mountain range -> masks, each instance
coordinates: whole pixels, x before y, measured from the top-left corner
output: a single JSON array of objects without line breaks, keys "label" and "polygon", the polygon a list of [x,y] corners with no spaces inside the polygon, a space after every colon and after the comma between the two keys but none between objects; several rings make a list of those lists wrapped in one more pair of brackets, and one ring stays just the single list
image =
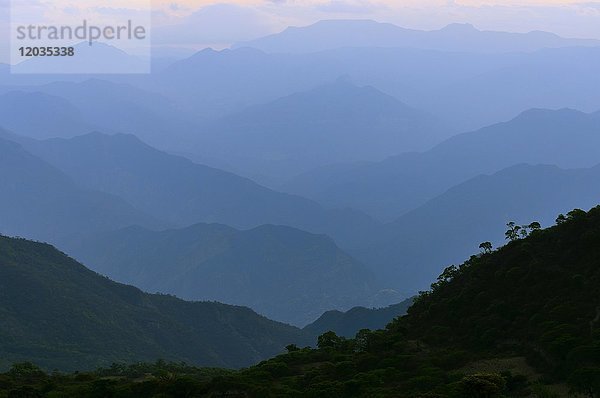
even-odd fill
[{"label": "mountain range", "polygon": [[517,165],[490,175],[479,176],[456,186],[422,206],[402,216],[393,222],[386,225],[371,243],[355,252],[349,251],[356,257],[373,268],[384,281],[395,281],[396,285],[386,285],[407,294],[427,287],[444,266],[455,264],[477,250],[480,243],[490,240],[496,248],[505,241],[506,224],[513,221],[522,226],[538,221],[544,226],[552,224],[558,215],[574,208],[590,208],[596,204],[600,195],[600,187],[596,182],[600,177],[600,166],[587,169],[574,169],[564,170],[554,166],[543,166]]},{"label": "mountain range", "polygon": [[[469,24],[453,24],[438,30],[422,31],[364,20],[335,20],[284,31],[217,51],[165,48],[142,60],[108,45],[77,45],[78,59],[34,57],[12,68],[0,66],[0,398],[86,397],[335,397],[466,398],[599,396],[600,392],[600,291],[599,287],[600,195],[600,40],[568,39],[544,32],[517,33],[482,31]],[[185,11],[172,3],[170,15]],[[338,8],[335,1],[316,9]]]},{"label": "mountain range", "polygon": [[426,112],[447,123],[449,127],[459,131],[469,131],[512,118],[517,114],[532,108],[560,108],[569,107],[588,112],[600,109],[600,103],[594,90],[598,83],[598,75],[594,72],[600,63],[600,47],[571,47],[543,49],[533,52],[493,54],[442,51],[406,48],[360,47],[335,49],[307,54],[265,53],[249,47],[223,51],[205,50],[174,64],[153,78],[147,89],[160,93],[174,100],[179,106],[198,115],[211,119],[242,111],[249,106],[263,104],[300,92],[304,92],[332,82],[342,76],[348,76],[357,86],[371,86],[396,98],[411,107]]},{"label": "mountain range", "polygon": [[564,38],[552,33],[537,31],[525,33],[514,33],[495,31],[482,31],[469,24],[454,23],[438,30],[425,31],[404,28],[388,23],[381,23],[371,20],[323,20],[308,26],[298,27],[290,27],[279,33],[253,40],[235,44],[232,48],[251,47],[270,53],[309,53],[347,47],[406,47],[456,52],[468,52],[491,53],[535,51],[545,48],[584,46],[600,47],[600,40]]},{"label": "mountain range", "polygon": [[596,150],[600,145],[600,113],[588,114],[569,109],[555,110],[532,109],[507,122],[495,124],[476,131],[457,135],[423,153],[409,153],[391,157],[381,162],[335,165],[310,172],[296,178],[284,186],[283,190],[311,198],[329,206],[350,207],[364,211],[382,220],[392,220],[421,205],[455,185],[482,174],[489,174],[520,163],[539,164],[552,164],[565,168],[590,167],[600,163],[600,153]]},{"label": "mountain range", "polygon": [[184,227],[197,223],[220,223],[243,229],[251,228],[266,224],[285,225],[316,233],[324,233],[344,242],[349,242],[378,225],[371,218],[357,211],[351,210],[327,209],[315,202],[297,196],[277,192],[234,174],[195,163],[185,158],[157,150],[147,145],[132,135],[93,133],[69,139],[55,139],[40,141],[15,137],[28,151],[60,170],[81,186],[120,197],[139,210],[173,226]]}]

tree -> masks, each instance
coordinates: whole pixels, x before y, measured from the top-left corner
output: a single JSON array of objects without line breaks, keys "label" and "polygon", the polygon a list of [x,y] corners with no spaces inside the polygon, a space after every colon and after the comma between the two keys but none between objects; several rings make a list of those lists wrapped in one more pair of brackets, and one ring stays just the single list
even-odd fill
[{"label": "tree", "polygon": [[336,348],[340,346],[343,341],[343,338],[339,337],[336,333],[332,331],[328,331],[318,337],[317,345],[319,349],[328,348]]},{"label": "tree", "polygon": [[355,346],[355,351],[360,352],[364,352],[368,351],[372,343],[372,339],[373,333],[370,329],[361,329],[356,335],[354,340]]},{"label": "tree", "polygon": [[295,344],[291,344],[286,346],[286,351],[287,349],[288,353],[295,352],[300,350],[298,346]]},{"label": "tree", "polygon": [[556,224],[559,225],[565,223],[567,220],[566,216],[563,214],[559,214],[557,218],[556,219]]},{"label": "tree", "polygon": [[483,253],[488,254],[492,252],[493,248],[493,247],[492,243],[488,241],[489,242],[484,242],[479,245],[479,248],[482,249]]},{"label": "tree", "polygon": [[455,277],[460,273],[459,269],[454,265],[445,268],[443,272],[438,276],[437,281],[431,285],[431,290],[434,291],[451,281]]},{"label": "tree", "polygon": [[530,234],[537,231],[541,229],[541,224],[538,222],[533,222],[528,225],[523,225],[519,226],[514,222],[509,222],[507,225],[508,229],[505,234],[507,240],[514,241],[527,238]]},{"label": "tree", "polygon": [[28,362],[24,362],[22,363],[17,363],[12,366],[9,371],[8,374],[15,379],[28,380],[43,378],[47,375],[36,365]]},{"label": "tree", "polygon": [[582,218],[586,216],[587,214],[588,213],[583,210],[579,209],[574,209],[567,213],[568,218],[571,219]]},{"label": "tree", "polygon": [[515,224],[517,223],[514,222],[508,222],[507,225],[508,229],[505,233],[506,240],[515,241],[519,239],[520,233],[522,227]]}]

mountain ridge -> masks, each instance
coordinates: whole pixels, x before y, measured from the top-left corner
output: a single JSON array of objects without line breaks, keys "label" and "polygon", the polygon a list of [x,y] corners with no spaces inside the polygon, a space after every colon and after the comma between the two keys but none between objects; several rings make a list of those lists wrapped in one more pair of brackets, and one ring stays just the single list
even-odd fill
[{"label": "mountain ridge", "polygon": [[356,165],[337,166],[337,170],[324,168],[322,172],[317,170],[296,178],[281,189],[308,197],[330,206],[345,206],[359,209],[379,219],[390,221],[421,205],[450,188],[480,174],[488,174],[520,163],[541,164],[555,164],[564,168],[577,168],[592,167],[600,162],[600,156],[595,148],[600,145],[600,118],[597,113],[586,113],[569,109],[555,110],[538,109],[524,112],[509,121],[494,124],[484,128],[454,136],[425,152],[403,154],[389,158],[381,162],[373,162]]},{"label": "mountain ridge", "polygon": [[[337,247],[333,240],[325,235],[316,235],[285,226],[265,225],[242,231],[220,224],[197,224],[186,228],[156,232],[138,226],[93,236],[72,247],[69,252],[93,269],[117,281],[134,285],[146,291],[174,294],[186,300],[212,300],[229,304],[247,306],[271,319],[303,326],[317,318],[324,312],[331,309],[348,309],[356,305],[366,305],[378,291],[372,271]],[[394,297],[390,296],[385,304],[393,303]]]},{"label": "mountain ridge", "polygon": [[80,187],[72,179],[49,164],[29,153],[20,145],[3,137],[11,137],[9,133],[0,131],[0,165],[0,205],[0,231],[7,234],[25,236],[35,239],[49,241],[55,244],[63,244],[81,234],[99,232],[134,224],[140,224],[152,228],[169,225],[133,207],[128,203],[116,196]]},{"label": "mountain ridge", "polygon": [[314,52],[343,47],[362,47],[366,46],[387,47],[414,47],[428,49],[450,51],[465,51],[489,53],[532,51],[548,47],[589,46],[600,46],[600,41],[592,39],[574,39],[564,38],[550,32],[534,31],[520,33],[480,30],[470,24],[454,23],[437,30],[424,30],[408,29],[389,23],[381,23],[371,20],[322,20],[311,25],[300,27],[290,27],[281,32],[250,41],[234,44],[232,48],[254,47],[267,52],[290,52],[299,53]]},{"label": "mountain ridge", "polygon": [[370,86],[357,86],[347,78],[341,77],[334,82],[296,93],[259,105],[254,105],[224,117],[205,127],[206,132],[199,140],[199,145],[195,151],[200,153],[204,150],[206,155],[226,159],[229,163],[238,166],[233,172],[241,171],[246,174],[266,175],[282,180],[311,169],[328,164],[349,161],[381,160],[398,153],[426,149],[453,135],[453,131],[436,118]]},{"label": "mountain ridge", "polygon": [[200,222],[209,223],[220,223],[243,229],[251,228],[264,224],[286,225],[316,233],[325,233],[340,242],[349,242],[356,238],[360,231],[369,230],[377,225],[375,221],[360,212],[348,209],[330,210],[313,201],[294,195],[278,192],[260,185],[246,178],[224,171],[192,162],[188,159],[158,150],[146,144],[133,135],[92,133],[70,139],[32,140],[20,140],[27,150],[51,164],[85,187],[119,196],[140,210],[174,226],[183,227]]}]

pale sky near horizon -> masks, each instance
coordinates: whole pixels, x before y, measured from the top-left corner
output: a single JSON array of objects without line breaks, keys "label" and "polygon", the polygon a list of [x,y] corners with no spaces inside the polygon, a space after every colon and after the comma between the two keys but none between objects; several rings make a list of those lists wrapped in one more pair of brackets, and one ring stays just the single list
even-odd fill
[{"label": "pale sky near horizon", "polygon": [[[544,30],[568,37],[591,38],[600,39],[600,1],[550,0],[406,0],[401,1],[387,0],[234,0],[224,1],[202,0],[101,0],[102,7],[97,7],[97,12],[105,16],[125,13],[137,7],[151,11],[155,31],[160,39],[156,42],[162,46],[181,47],[199,49],[204,47],[223,48],[234,42],[248,40],[280,31],[289,26],[302,26],[326,19],[368,19],[396,24],[403,27],[428,30],[440,28],[450,23],[470,23],[483,30],[497,30],[517,32]],[[98,0],[12,0],[21,6],[29,3],[32,10],[51,9],[57,12],[68,10],[70,15],[77,15],[77,10],[83,8],[92,3],[98,4]],[[0,28],[9,37],[10,0],[0,0]],[[0,40],[0,62],[6,62],[4,54],[8,52],[8,40]]]}]

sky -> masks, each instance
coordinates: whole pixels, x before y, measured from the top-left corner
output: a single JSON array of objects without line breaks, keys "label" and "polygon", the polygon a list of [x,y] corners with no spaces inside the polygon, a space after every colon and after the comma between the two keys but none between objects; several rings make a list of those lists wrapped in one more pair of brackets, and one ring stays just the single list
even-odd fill
[{"label": "sky", "polygon": [[[183,48],[196,50],[207,47],[224,48],[235,42],[249,40],[280,31],[289,26],[303,26],[325,19],[368,19],[396,24],[403,27],[429,30],[438,29],[450,23],[470,23],[482,30],[495,30],[519,32],[538,30],[553,32],[565,37],[600,38],[600,1],[544,0],[481,0],[311,0],[231,0],[226,2],[206,0],[102,0],[102,7],[88,7],[100,0],[12,0],[22,8],[28,4],[32,13],[44,12],[49,15],[64,15],[66,9],[71,17],[92,12],[105,18],[141,11],[151,13],[153,24],[153,39],[155,46],[163,48]],[[0,41],[0,62],[7,62],[10,12],[10,0],[0,0],[0,33],[7,38]]]}]

